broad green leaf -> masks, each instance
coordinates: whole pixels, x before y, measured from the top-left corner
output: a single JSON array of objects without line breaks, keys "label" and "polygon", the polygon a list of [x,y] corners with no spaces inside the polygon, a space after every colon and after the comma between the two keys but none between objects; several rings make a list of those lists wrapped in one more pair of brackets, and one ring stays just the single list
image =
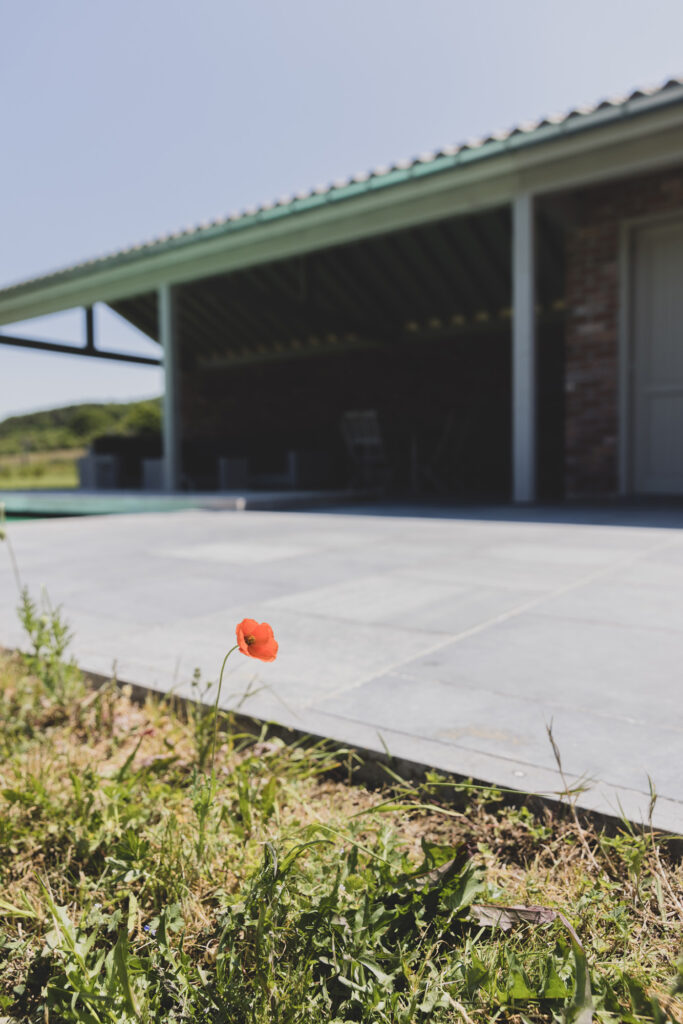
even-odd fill
[{"label": "broad green leaf", "polygon": [[362,964],[369,969],[380,982],[382,984],[393,990],[393,975],[386,974],[374,961],[363,957],[358,957],[358,962]]},{"label": "broad green leaf", "polygon": [[131,892],[129,895],[129,904],[127,924],[127,932],[129,936],[133,935],[137,929],[138,917],[138,902],[135,894]]},{"label": "broad green leaf", "polygon": [[0,914],[10,917],[17,917],[31,919],[37,919],[39,915],[32,910],[25,894],[21,894],[25,904],[25,908],[23,909],[12,904],[0,897]]},{"label": "broad green leaf", "polygon": [[578,943],[572,940],[572,947],[575,963],[575,990],[573,999],[567,1011],[566,1020],[572,1024],[593,1024],[592,997],[588,967],[584,951]]},{"label": "broad green leaf", "polygon": [[139,1013],[134,994],[132,989],[128,969],[128,938],[125,929],[121,929],[117,941],[114,951],[114,962],[121,987],[126,1007],[129,1013],[138,1019]]},{"label": "broad green leaf", "polygon": [[267,818],[271,815],[274,808],[277,789],[277,780],[275,776],[271,777],[263,789],[261,795],[261,804],[263,816]]},{"label": "broad green leaf", "polygon": [[522,1000],[529,1000],[538,999],[538,993],[530,987],[520,965],[514,956],[509,956],[510,971],[507,981],[507,995],[509,999]]},{"label": "broad green leaf", "polygon": [[544,985],[541,993],[542,998],[550,1000],[559,999],[565,999],[570,995],[570,991],[557,972],[554,964],[552,958],[549,958],[547,971]]}]

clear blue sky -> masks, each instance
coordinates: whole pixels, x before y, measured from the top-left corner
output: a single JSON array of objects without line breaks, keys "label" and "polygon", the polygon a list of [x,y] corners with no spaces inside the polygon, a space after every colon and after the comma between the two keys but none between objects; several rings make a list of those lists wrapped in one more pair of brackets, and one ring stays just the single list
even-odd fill
[{"label": "clear blue sky", "polygon": [[[58,0],[34,0],[0,5],[1,184],[0,195],[0,285],[12,283],[245,206],[529,119],[683,73],[683,0],[476,0],[186,0]],[[14,412],[89,399],[126,399],[160,392],[161,378],[157,370],[0,348],[0,419]],[[68,314],[24,329],[24,334],[76,341],[81,317]],[[150,347],[100,309],[102,341],[139,351]]]}]

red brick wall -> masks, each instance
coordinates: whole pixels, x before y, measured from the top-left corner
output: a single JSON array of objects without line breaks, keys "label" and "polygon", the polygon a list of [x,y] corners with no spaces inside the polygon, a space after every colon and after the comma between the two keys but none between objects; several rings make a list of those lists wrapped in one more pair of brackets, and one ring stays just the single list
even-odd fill
[{"label": "red brick wall", "polygon": [[619,243],[621,222],[625,219],[683,209],[683,167],[624,181],[615,181],[579,192],[574,196],[577,212],[574,229],[568,233],[566,292],[567,301],[565,435],[565,483],[567,496],[615,494],[618,487],[618,328],[619,292]]}]

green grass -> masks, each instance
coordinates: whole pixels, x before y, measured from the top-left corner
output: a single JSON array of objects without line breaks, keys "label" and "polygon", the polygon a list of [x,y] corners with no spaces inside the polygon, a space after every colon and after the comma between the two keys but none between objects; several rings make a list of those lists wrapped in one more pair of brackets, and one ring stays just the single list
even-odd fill
[{"label": "green grass", "polygon": [[86,453],[84,449],[77,449],[55,452],[34,452],[24,456],[12,455],[0,455],[0,490],[57,489],[72,489],[78,487],[79,481],[78,477],[77,460]]},{"label": "green grass", "polygon": [[161,402],[159,398],[130,403],[90,403],[11,417],[0,422],[0,490],[73,489],[79,486],[77,461],[96,438],[108,435],[147,437],[159,435],[161,430]]},{"label": "green grass", "polygon": [[[678,969],[683,871],[653,831],[624,828],[609,836],[564,809],[505,805],[499,792],[432,776],[417,785],[388,777],[384,790],[350,783],[359,763],[352,752],[244,726],[221,715],[215,792],[207,781],[214,721],[211,707],[150,698],[142,705],[113,681],[93,689],[66,656],[69,635],[59,611],[24,600],[22,615],[33,654],[0,654],[0,1020],[6,1022],[213,1022],[303,1024],[454,1022],[589,1021],[584,971],[588,970],[595,1021],[680,1021],[683,973]],[[582,942],[581,950],[561,921],[514,921],[509,932],[481,923],[484,905],[541,905],[562,911]],[[210,701],[214,692],[195,679],[196,692]]]}]

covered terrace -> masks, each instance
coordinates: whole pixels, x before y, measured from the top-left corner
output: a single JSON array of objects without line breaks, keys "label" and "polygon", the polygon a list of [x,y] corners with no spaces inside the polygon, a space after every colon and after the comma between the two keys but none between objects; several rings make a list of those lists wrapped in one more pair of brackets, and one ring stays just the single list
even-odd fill
[{"label": "covered terrace", "polygon": [[[528,501],[562,494],[564,447],[564,390],[565,230],[572,221],[574,196],[583,187],[680,163],[683,154],[682,85],[672,81],[651,93],[642,92],[411,160],[243,212],[0,291],[0,326],[78,306],[86,309],[85,357],[132,358],[98,350],[90,309],[102,301],[158,343],[165,370],[163,480],[166,491],[217,486],[212,467],[217,456],[245,453],[251,444],[262,459],[265,447],[316,445],[332,449],[340,415],[348,409],[377,409],[398,487]],[[5,325],[0,342],[61,351],[66,347],[14,337]]]}]

